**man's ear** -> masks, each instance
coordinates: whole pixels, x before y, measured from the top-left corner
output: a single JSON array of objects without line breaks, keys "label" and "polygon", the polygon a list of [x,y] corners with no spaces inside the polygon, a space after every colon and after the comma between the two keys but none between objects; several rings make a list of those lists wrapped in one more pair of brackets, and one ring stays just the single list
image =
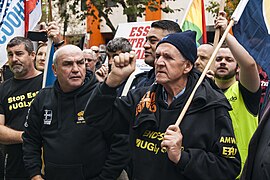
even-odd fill
[{"label": "man's ear", "polygon": [[56,64],[52,64],[52,66],[53,72],[55,77],[57,77],[57,73],[55,65]]},{"label": "man's ear", "polygon": [[240,68],[241,67],[237,66],[236,71],[236,73],[239,73],[240,72]]},{"label": "man's ear", "polygon": [[34,63],[36,56],[36,54],[33,50],[30,54],[30,56],[33,58],[31,58]]},{"label": "man's ear", "polygon": [[194,65],[189,61],[188,60],[186,64],[185,62],[184,68],[184,72],[182,73],[187,74],[192,70],[192,69]]}]

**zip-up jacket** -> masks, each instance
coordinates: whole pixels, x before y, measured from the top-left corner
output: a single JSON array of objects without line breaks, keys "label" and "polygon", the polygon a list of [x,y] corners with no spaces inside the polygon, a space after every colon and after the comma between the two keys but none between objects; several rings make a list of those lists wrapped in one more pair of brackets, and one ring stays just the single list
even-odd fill
[{"label": "zip-up jacket", "polygon": [[109,131],[103,132],[96,128],[88,126],[85,122],[83,115],[85,106],[90,95],[96,84],[96,78],[87,76],[83,86],[69,93],[64,93],[60,88],[57,80],[53,87],[46,88],[42,89],[32,104],[28,115],[26,131],[23,135],[23,149],[25,166],[31,177],[40,174],[42,165],[41,158],[41,146],[44,150],[45,174],[45,179],[52,180],[63,180],[72,179],[77,180],[102,179],[107,180],[112,179],[116,179],[128,162],[128,144],[125,138],[115,141],[111,139],[112,135]]},{"label": "zip-up jacket", "polygon": [[209,79],[205,79],[199,87],[187,112],[180,125],[180,129],[183,136],[182,151],[180,161],[176,164],[169,160],[167,153],[160,146],[166,130],[169,125],[174,124],[185,104],[200,75],[192,71],[189,76],[185,92],[168,106],[163,99],[164,91],[162,86],[157,84],[147,87],[130,91],[127,97],[116,98],[115,88],[110,88],[104,83],[96,87],[86,107],[84,115],[86,120],[91,126],[99,128],[104,131],[109,129],[130,134],[130,141],[132,154],[133,168],[133,180],[140,180],[159,179],[182,180],[231,180],[236,178],[240,171],[240,158],[236,144],[231,121],[228,111],[231,107],[225,96]]}]

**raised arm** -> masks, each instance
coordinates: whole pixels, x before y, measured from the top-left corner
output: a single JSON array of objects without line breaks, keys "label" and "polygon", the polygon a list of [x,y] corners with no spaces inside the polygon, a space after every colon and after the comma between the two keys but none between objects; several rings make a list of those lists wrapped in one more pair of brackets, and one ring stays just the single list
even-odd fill
[{"label": "raised arm", "polygon": [[136,61],[136,57],[135,52],[131,51],[130,53],[120,53],[119,56],[115,56],[112,65],[112,69],[107,78],[105,82],[109,87],[115,87],[119,86],[122,82],[128,78],[131,73],[135,70]]},{"label": "raised arm", "polygon": [[[260,86],[260,80],[258,71],[256,63],[254,59],[236,39],[233,35],[229,34],[228,34],[226,38],[226,42],[232,53],[240,68],[239,77],[240,82],[245,88],[251,92],[257,92]],[[220,14],[218,18],[217,19],[215,26],[216,28],[220,28],[223,33],[227,27],[227,22],[226,15],[224,12],[220,12]]]},{"label": "raised arm", "polygon": [[[129,120],[132,114],[126,113],[132,111],[131,105],[126,101],[121,98],[117,98],[116,90],[117,86],[121,84],[135,69],[135,62],[136,58],[134,52],[129,53],[122,53],[118,56],[115,57],[115,60],[112,65],[112,69],[104,83],[98,85],[92,94],[87,104],[84,112],[84,116],[87,123],[97,127],[101,129],[101,130],[105,132],[110,129],[114,126],[117,130],[124,129],[124,133],[128,133]],[[117,122],[121,120],[121,123]]]}]

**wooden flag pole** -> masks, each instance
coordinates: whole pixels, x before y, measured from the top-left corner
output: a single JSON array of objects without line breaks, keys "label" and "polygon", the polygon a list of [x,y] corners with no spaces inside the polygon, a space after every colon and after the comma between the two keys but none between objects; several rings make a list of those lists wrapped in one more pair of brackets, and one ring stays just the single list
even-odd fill
[{"label": "wooden flag pole", "polygon": [[182,18],[182,20],[179,25],[180,25],[181,29],[183,25],[189,11],[194,0],[191,0],[190,3],[189,3],[184,15]]},{"label": "wooden flag pole", "polygon": [[195,86],[186,103],[176,122],[175,125],[179,126],[187,110],[190,105],[193,98],[197,89],[200,85],[204,78],[210,66],[215,58],[218,51],[221,46],[225,40],[225,39],[231,28],[234,24],[234,20],[231,20],[224,33],[222,37],[217,45],[217,46],[214,51],[207,64],[198,81]]},{"label": "wooden flag pole", "polygon": [[50,23],[53,19],[52,14],[52,5],[51,0],[48,0],[49,6],[49,19],[48,17],[49,21]]},{"label": "wooden flag pole", "polygon": [[[215,33],[213,45],[214,49],[216,48],[219,41],[220,35],[220,28],[219,28],[215,30]],[[219,12],[224,11],[225,1],[226,0],[221,0],[220,3]],[[212,63],[209,69],[212,70],[214,69],[214,63]]]},{"label": "wooden flag pole", "polygon": [[[213,43],[214,48],[216,48],[219,41],[220,35],[220,29],[221,28],[215,30],[214,42]],[[225,1],[226,0],[221,0],[220,3],[219,12],[222,11],[224,11]]]}]

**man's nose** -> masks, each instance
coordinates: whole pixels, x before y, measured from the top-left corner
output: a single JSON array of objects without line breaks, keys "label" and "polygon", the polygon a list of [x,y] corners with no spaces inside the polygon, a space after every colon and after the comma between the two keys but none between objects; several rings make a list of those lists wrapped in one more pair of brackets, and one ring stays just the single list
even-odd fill
[{"label": "man's nose", "polygon": [[144,49],[149,49],[151,47],[148,40],[147,39],[144,45],[143,44]]},{"label": "man's nose", "polygon": [[78,64],[77,63],[73,63],[72,70],[72,72],[78,72],[79,70]]},{"label": "man's nose", "polygon": [[164,60],[161,56],[160,57],[155,59],[155,64],[157,65],[161,65],[159,66],[165,65]]}]

